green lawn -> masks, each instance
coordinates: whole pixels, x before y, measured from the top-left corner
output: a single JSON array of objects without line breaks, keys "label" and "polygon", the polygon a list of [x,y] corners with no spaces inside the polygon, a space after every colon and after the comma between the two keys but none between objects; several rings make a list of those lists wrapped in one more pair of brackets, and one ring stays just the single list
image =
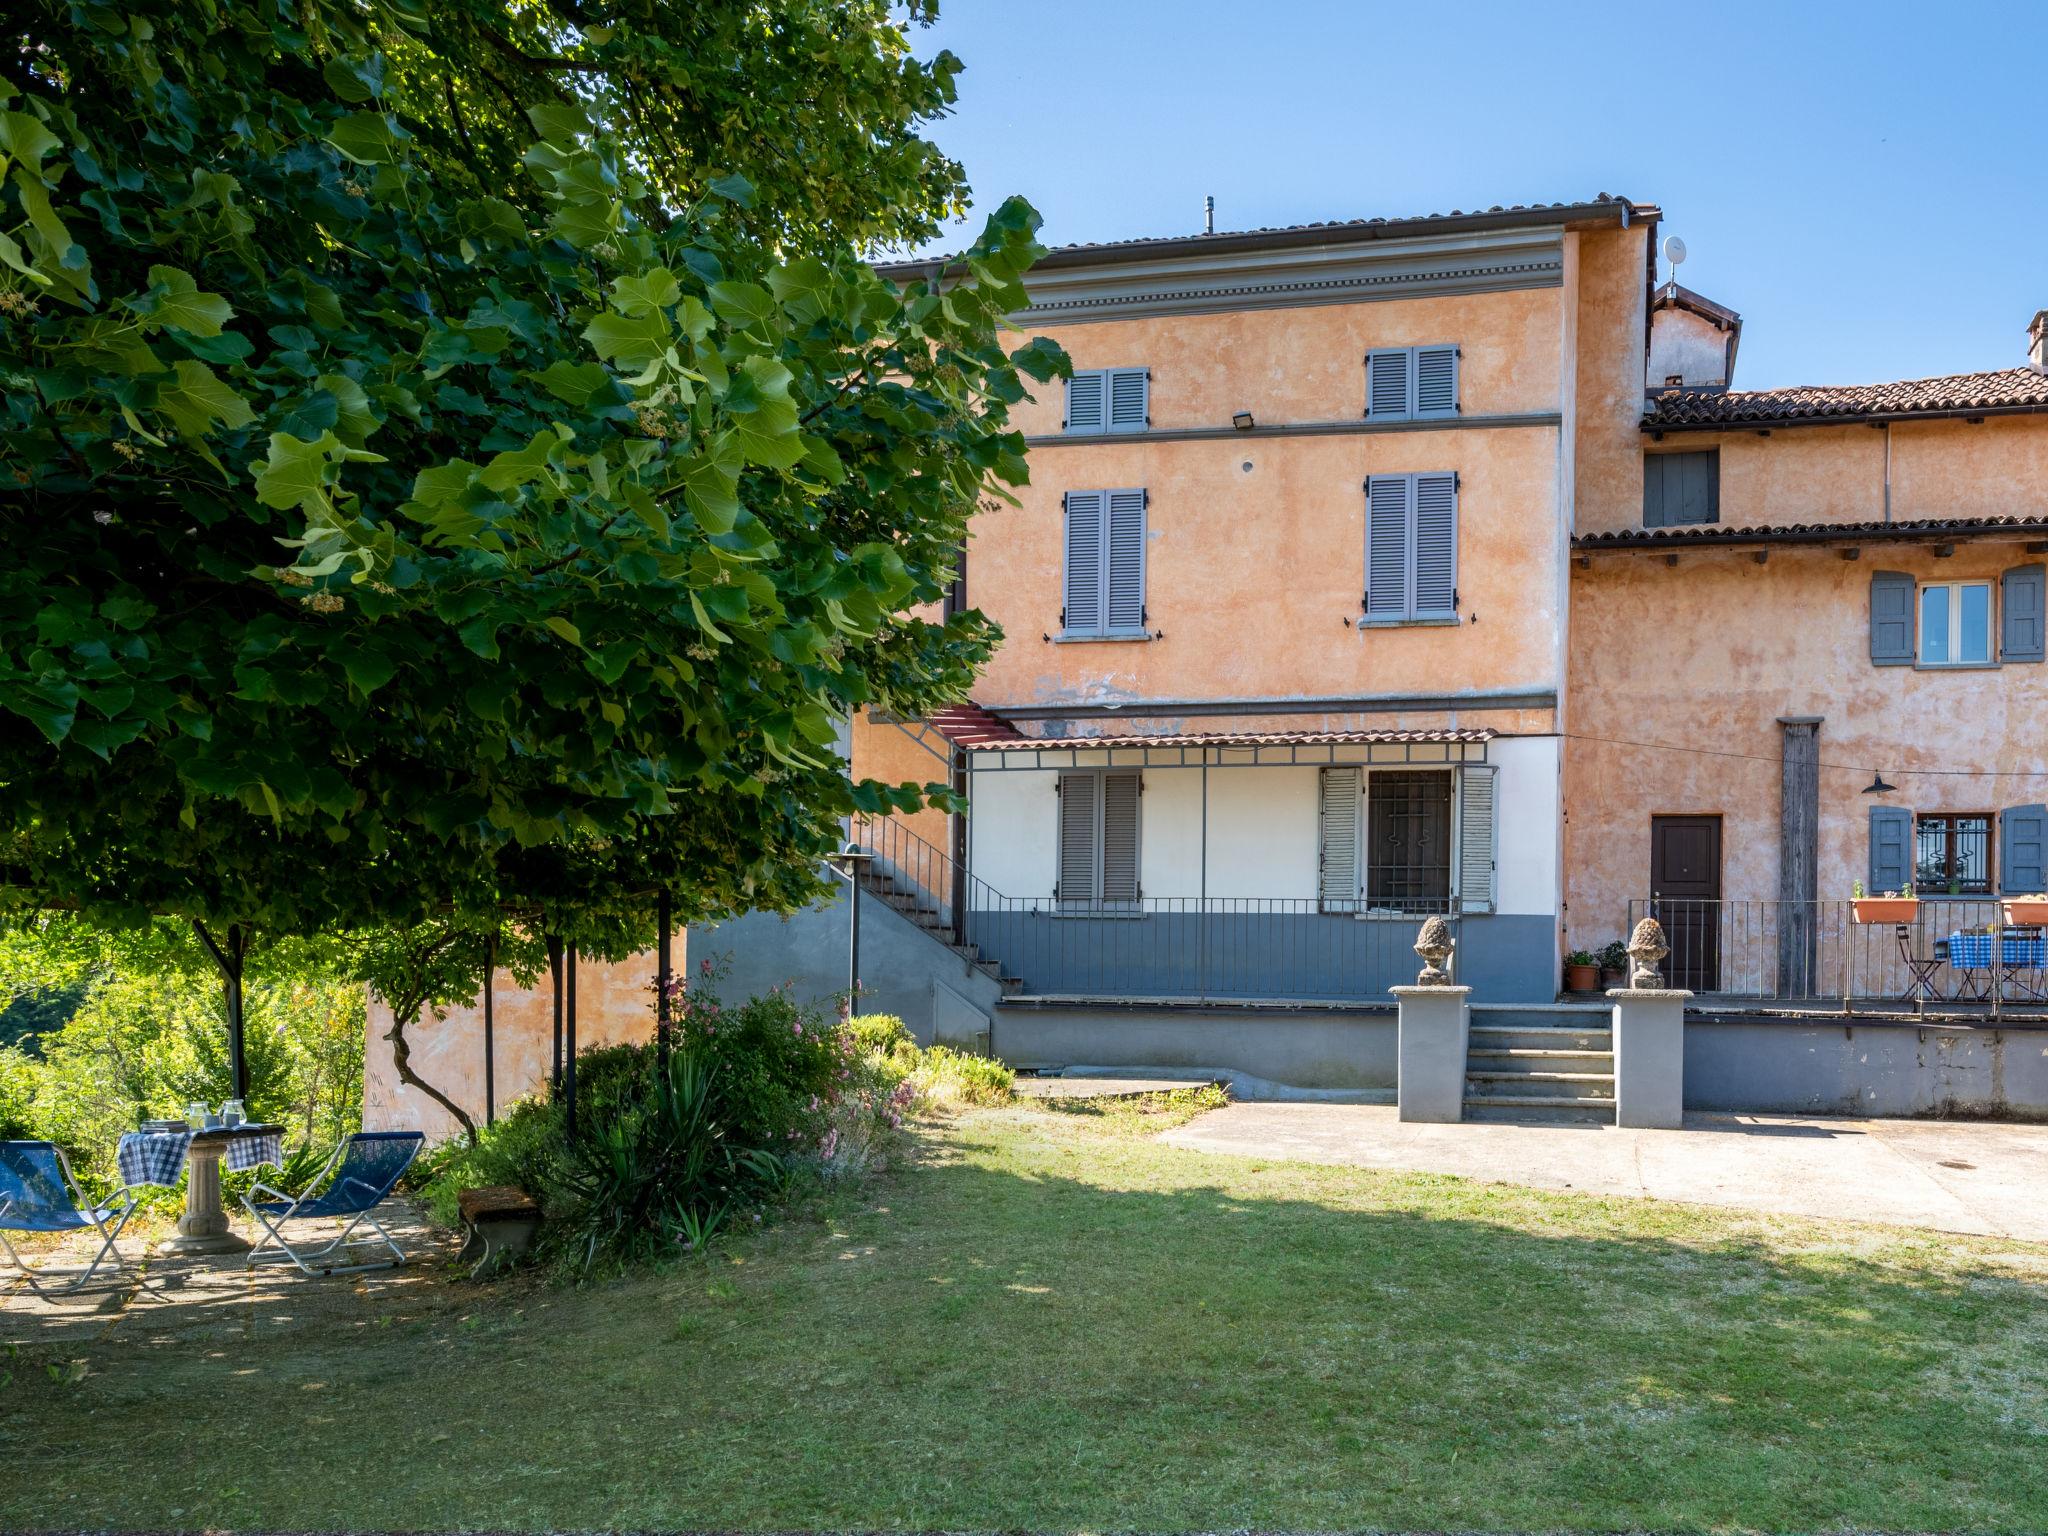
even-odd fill
[{"label": "green lawn", "polygon": [[590,1288],[315,1282],[188,1317],[149,1303],[60,1342],[0,1318],[0,1333],[27,1340],[0,1399],[0,1527],[1193,1529],[1197,1528],[2048,1529],[2048,1250],[1179,1151],[1151,1140],[1162,1119],[1014,1109],[973,1114],[922,1134],[919,1153],[847,1201],[746,1241],[703,1267]]}]

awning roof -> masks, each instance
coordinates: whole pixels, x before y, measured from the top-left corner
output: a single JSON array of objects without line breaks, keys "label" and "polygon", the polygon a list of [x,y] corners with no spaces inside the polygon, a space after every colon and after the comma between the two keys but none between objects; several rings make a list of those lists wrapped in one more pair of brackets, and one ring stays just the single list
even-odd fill
[{"label": "awning roof", "polygon": [[1249,732],[1200,732],[1048,737],[1027,737],[1011,729],[1010,736],[961,741],[969,752],[1043,749],[1117,749],[1137,747],[1212,748],[1314,745],[1447,744],[1484,744],[1500,734],[1492,729]]}]

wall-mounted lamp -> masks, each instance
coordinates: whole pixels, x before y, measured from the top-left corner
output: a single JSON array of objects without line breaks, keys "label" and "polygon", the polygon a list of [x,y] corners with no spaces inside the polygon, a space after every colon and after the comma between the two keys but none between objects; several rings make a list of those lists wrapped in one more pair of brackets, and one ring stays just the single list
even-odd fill
[{"label": "wall-mounted lamp", "polygon": [[1255,425],[1254,415],[1248,411],[1238,411],[1233,414],[1232,423],[1237,430],[1244,431],[1251,430]]},{"label": "wall-mounted lamp", "polygon": [[1896,790],[1897,786],[1892,785],[1883,780],[1881,772],[1874,772],[1873,781],[1860,792],[1867,794],[1872,794],[1892,792]]}]

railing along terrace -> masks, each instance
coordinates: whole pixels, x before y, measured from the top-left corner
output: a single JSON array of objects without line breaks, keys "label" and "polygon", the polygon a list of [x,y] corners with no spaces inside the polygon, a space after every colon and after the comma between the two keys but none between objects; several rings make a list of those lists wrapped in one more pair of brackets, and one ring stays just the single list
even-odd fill
[{"label": "railing along terrace", "polygon": [[1010,896],[961,871],[946,854],[890,818],[857,818],[852,839],[870,855],[869,882],[885,882],[899,909],[919,911],[993,963],[1027,994],[1189,1000],[1313,1000],[1389,1005],[1388,988],[1413,981],[1419,964],[1412,946],[1426,916],[1445,915],[1456,941],[1462,934],[1451,901],[1439,896],[1404,896],[1397,904],[1347,903],[1336,909],[1314,898],[1141,897],[1127,902]]},{"label": "railing along terrace", "polygon": [[1645,915],[1659,920],[1671,950],[1663,968],[1670,985],[1711,997],[1841,1007],[1844,1011],[2048,1015],[2048,948],[2040,928],[2008,925],[1998,899],[1935,897],[1918,901],[1910,922],[1857,922],[1851,901],[1631,899],[1624,935]]}]

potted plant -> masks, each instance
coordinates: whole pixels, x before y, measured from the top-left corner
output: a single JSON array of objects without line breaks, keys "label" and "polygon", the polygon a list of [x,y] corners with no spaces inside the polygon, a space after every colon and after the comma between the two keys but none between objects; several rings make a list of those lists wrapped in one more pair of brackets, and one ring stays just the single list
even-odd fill
[{"label": "potted plant", "polygon": [[2048,893],[2035,893],[2029,895],[2007,896],[2002,903],[2006,925],[2010,927],[2035,927],[2048,925]]},{"label": "potted plant", "polygon": [[1597,952],[1600,987],[1610,990],[1625,987],[1628,979],[1630,962],[1623,940],[1614,939]]},{"label": "potted plant", "polygon": [[1592,952],[1577,949],[1566,957],[1564,968],[1565,990],[1572,992],[1590,992],[1597,989],[1599,981],[1599,960]]},{"label": "potted plant", "polygon": [[1918,903],[1910,883],[1901,891],[1889,891],[1880,896],[1865,896],[1862,881],[1856,881],[1852,891],[1852,910],[1855,921],[1864,924],[1912,924],[1917,917]]}]

